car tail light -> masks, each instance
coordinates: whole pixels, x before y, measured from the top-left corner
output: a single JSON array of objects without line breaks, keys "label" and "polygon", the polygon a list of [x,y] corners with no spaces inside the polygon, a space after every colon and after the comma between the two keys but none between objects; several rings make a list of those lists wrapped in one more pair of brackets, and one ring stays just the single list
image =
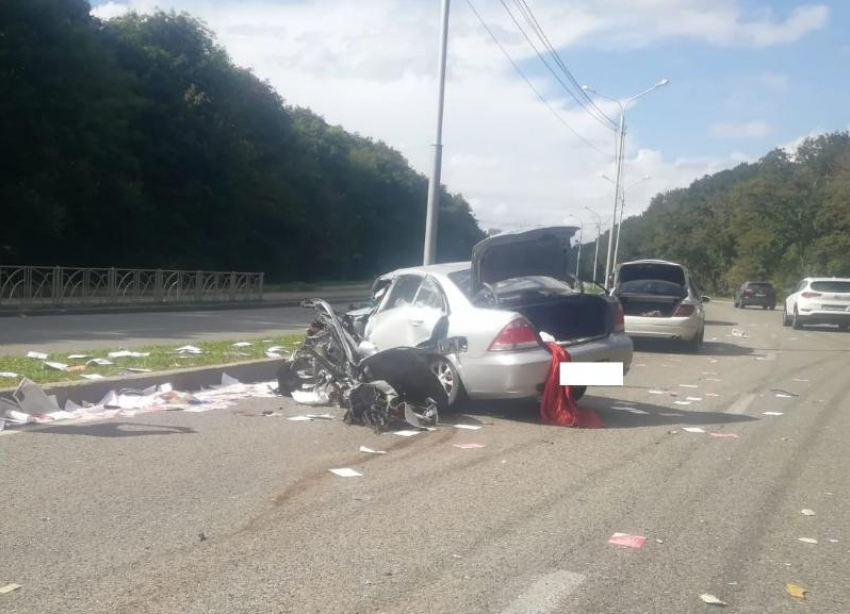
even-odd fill
[{"label": "car tail light", "polygon": [[489,346],[488,351],[506,351],[531,349],[540,346],[540,340],[536,331],[526,319],[522,318],[517,318],[504,327]]},{"label": "car tail light", "polygon": [[617,308],[615,319],[614,333],[625,333],[625,322],[624,311],[622,305],[618,303]]},{"label": "car tail light", "polygon": [[817,292],[813,292],[807,291],[800,295],[804,298],[814,298],[822,296],[822,294]]},{"label": "car tail light", "polygon": [[744,291],[744,295],[748,296],[752,296],[754,293],[752,289],[745,289]]},{"label": "car tail light", "polygon": [[692,305],[682,304],[676,310],[673,314],[673,317],[687,317],[693,314],[696,308]]}]

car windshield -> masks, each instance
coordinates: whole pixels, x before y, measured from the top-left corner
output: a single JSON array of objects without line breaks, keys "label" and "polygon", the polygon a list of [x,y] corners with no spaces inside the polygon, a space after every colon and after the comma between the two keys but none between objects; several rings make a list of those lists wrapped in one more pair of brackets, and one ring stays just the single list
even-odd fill
[{"label": "car windshield", "polygon": [[772,286],[768,283],[750,283],[747,288],[757,291],[771,291],[773,290]]},{"label": "car windshield", "polygon": [[845,281],[833,280],[828,281],[816,281],[811,283],[811,289],[818,292],[837,293],[850,293],[850,280]]}]

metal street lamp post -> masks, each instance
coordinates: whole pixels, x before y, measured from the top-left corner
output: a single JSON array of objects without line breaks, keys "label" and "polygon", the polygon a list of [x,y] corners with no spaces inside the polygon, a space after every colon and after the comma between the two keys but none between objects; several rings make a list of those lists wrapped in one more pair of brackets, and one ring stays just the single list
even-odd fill
[{"label": "metal street lamp post", "polygon": [[601,236],[601,227],[602,225],[601,216],[597,213],[588,207],[583,207],[595,217],[597,233],[595,243],[593,271],[592,281],[596,283],[598,267],[599,243]]},{"label": "metal street lamp post", "polygon": [[624,188],[621,195],[620,216],[617,228],[617,236],[615,246],[613,264],[614,268],[617,265],[619,248],[622,231],[622,226],[624,214],[624,210],[626,199],[626,192],[631,188],[650,179],[651,175],[645,175],[645,176]]},{"label": "metal street lamp post", "polygon": [[625,112],[629,105],[641,97],[669,83],[665,78],[651,87],[623,101],[606,96],[585,85],[581,88],[617,104],[620,110],[617,138],[615,188],[614,203],[606,262],[605,279],[605,289],[610,289],[611,283],[612,263],[615,244],[613,240],[614,233],[617,222],[617,209],[620,198],[620,188],[624,148],[625,126]]},{"label": "metal street lamp post", "polygon": [[432,172],[429,180],[424,249],[424,265],[429,265],[435,262],[441,183],[442,135],[446,72],[446,63],[450,6],[450,0],[443,0],[442,5],[441,30],[438,66],[438,91],[436,135],[433,150]]},{"label": "metal street lamp post", "polygon": [[581,253],[583,237],[583,221],[579,217],[574,214],[569,214],[568,217],[572,217],[579,221],[580,226],[579,228],[580,232],[579,236],[578,249],[576,269],[576,278],[579,278],[580,266]]}]

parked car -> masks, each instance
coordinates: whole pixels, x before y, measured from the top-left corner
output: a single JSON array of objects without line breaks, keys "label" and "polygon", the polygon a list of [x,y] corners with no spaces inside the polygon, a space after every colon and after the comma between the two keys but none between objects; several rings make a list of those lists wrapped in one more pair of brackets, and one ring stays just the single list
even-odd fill
[{"label": "parked car", "polygon": [[824,278],[809,277],[800,281],[785,300],[783,312],[783,325],[798,329],[807,324],[836,324],[843,330],[850,330],[850,279]]},{"label": "parked car", "polygon": [[774,310],[777,302],[775,290],[769,282],[748,282],[743,283],[736,292],[734,298],[734,306],[737,308],[745,308],[749,306],[760,306],[764,309]]},{"label": "parked car", "polygon": [[401,269],[377,278],[372,293],[379,296],[364,328],[364,343],[377,350],[403,346],[417,346],[430,338],[441,319],[448,318],[448,336],[466,338],[467,348],[462,355],[432,356],[431,369],[440,379],[452,404],[464,396],[476,399],[524,398],[537,396],[543,389],[552,357],[541,337],[551,338],[567,349],[573,360],[584,362],[622,362],[627,373],[632,360],[633,343],[623,330],[623,313],[618,301],[608,295],[582,293],[583,286],[567,274],[570,239],[578,228],[556,227],[490,237],[473,247],[472,261]]},{"label": "parked car", "polygon": [[694,285],[686,268],[680,264],[659,260],[642,260],[620,264],[615,272],[612,294],[621,302],[625,315],[625,330],[628,335],[635,338],[652,338],[680,340],[694,350],[698,349],[704,339],[705,315],[703,304],[711,299],[706,296],[701,296]]}]

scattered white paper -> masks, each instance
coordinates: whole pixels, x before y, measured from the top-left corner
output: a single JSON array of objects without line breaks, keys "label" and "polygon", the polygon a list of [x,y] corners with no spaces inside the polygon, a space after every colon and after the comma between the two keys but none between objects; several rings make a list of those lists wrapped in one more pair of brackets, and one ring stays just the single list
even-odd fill
[{"label": "scattered white paper", "polygon": [[776,393],[776,398],[795,398],[793,397],[795,396],[782,393]]},{"label": "scattered white paper", "polygon": [[454,427],[459,429],[472,430],[480,430],[483,428],[480,426],[475,425],[459,424],[455,424]]},{"label": "scattered white paper", "polygon": [[187,345],[176,349],[175,352],[179,354],[191,354],[195,355],[202,354],[203,350],[197,347],[189,345]]},{"label": "scattered white paper", "polygon": [[287,418],[287,420],[292,421],[310,421],[313,419],[308,416],[304,415],[295,415],[297,416],[292,416]]},{"label": "scattered white paper", "polygon": [[150,356],[150,353],[130,351],[125,349],[120,350],[108,353],[108,358],[123,358],[128,357],[137,358],[141,358]]},{"label": "scattered white paper", "polygon": [[330,469],[329,471],[337,476],[346,478],[351,477],[362,477],[362,474],[350,468],[338,468],[336,469]]},{"label": "scattered white paper", "polygon": [[463,443],[459,444],[453,444],[454,447],[461,449],[480,449],[485,447],[484,445],[476,443]]},{"label": "scattered white paper", "polygon": [[71,354],[67,356],[68,359],[75,360],[79,360],[83,359],[88,358],[88,355],[82,354]]},{"label": "scattered white paper", "polygon": [[782,412],[778,412],[769,411],[765,412],[762,412],[763,415],[770,416],[782,416],[783,414]]},{"label": "scattered white paper", "polygon": [[221,386],[226,387],[240,385],[241,383],[239,380],[225,373],[222,373],[221,382]]},{"label": "scattered white paper", "polygon": [[687,398],[686,396],[686,401],[694,401],[699,402],[697,401],[702,401],[702,398],[700,397],[694,397],[688,396]]},{"label": "scattered white paper", "polygon": [[69,365],[63,363],[46,361],[42,364],[47,368],[54,369],[54,370],[65,371]]},{"label": "scattered white paper", "polygon": [[810,516],[814,516],[817,514],[811,509],[805,509],[801,510],[801,512],[803,515]]},{"label": "scattered white paper", "polygon": [[818,544],[818,540],[813,538],[803,537],[801,537],[797,540],[803,543],[816,545]]},{"label": "scattered white paper", "polygon": [[716,393],[705,393],[705,396],[708,397],[718,398],[722,395],[720,395]]},{"label": "scattered white paper", "polygon": [[392,433],[395,435],[406,437],[411,437],[419,434],[423,431],[409,430],[401,430]]},{"label": "scattered white paper", "polygon": [[271,358],[283,358],[283,357],[280,353],[268,350],[264,351],[266,357]]},{"label": "scattered white paper", "polygon": [[650,394],[657,395],[662,395],[666,394],[665,391],[661,390],[648,390],[649,395]]},{"label": "scattered white paper", "polygon": [[244,341],[240,341],[232,344],[232,347],[241,348],[249,347],[252,346],[252,343]]},{"label": "scattered white paper", "polygon": [[689,405],[692,403],[689,401],[682,401],[676,400],[678,401],[674,401],[674,404],[685,406]]},{"label": "scattered white paper", "polygon": [[791,381],[798,382],[807,382],[811,381],[809,379],[793,378],[793,380]]},{"label": "scattered white paper", "polygon": [[4,378],[15,379],[19,377],[17,373],[6,371],[0,371],[0,378]]},{"label": "scattered white paper", "polygon": [[725,606],[728,604],[717,597],[711,594],[705,593],[700,595],[700,599],[705,603],[711,605],[721,606]]},{"label": "scattered white paper", "polygon": [[334,417],[330,414],[324,413],[326,414],[307,414],[307,415],[310,419],[321,420],[334,420]]},{"label": "scattered white paper", "polygon": [[291,395],[293,400],[297,403],[310,406],[325,405],[329,403],[328,395],[321,394],[315,390],[311,391],[294,390]]},{"label": "scattered white paper", "polygon": [[25,378],[20,383],[17,389],[13,392],[12,396],[22,411],[28,414],[39,414],[59,411],[60,409],[54,398],[49,396],[36,384],[30,380]]},{"label": "scattered white paper", "polygon": [[359,451],[363,453],[376,454],[385,454],[388,452],[380,450],[375,450],[371,448],[364,446],[360,446]]},{"label": "scattered white paper", "polygon": [[31,358],[42,360],[46,360],[48,358],[48,354],[35,351],[31,351],[27,352],[26,357]]},{"label": "scattered white paper", "polygon": [[685,388],[689,388],[694,389],[698,388],[698,385],[686,384],[679,384],[679,387]]},{"label": "scattered white paper", "polygon": [[92,381],[104,379],[104,376],[99,374],[94,373],[92,374],[82,374],[80,377],[84,379]]},{"label": "scattered white paper", "polygon": [[101,366],[110,366],[114,364],[114,363],[106,359],[100,358],[95,358],[90,360],[85,364],[95,364]]},{"label": "scattered white paper", "polygon": [[697,427],[683,427],[683,430],[690,433],[703,433],[705,432],[703,428]]}]

